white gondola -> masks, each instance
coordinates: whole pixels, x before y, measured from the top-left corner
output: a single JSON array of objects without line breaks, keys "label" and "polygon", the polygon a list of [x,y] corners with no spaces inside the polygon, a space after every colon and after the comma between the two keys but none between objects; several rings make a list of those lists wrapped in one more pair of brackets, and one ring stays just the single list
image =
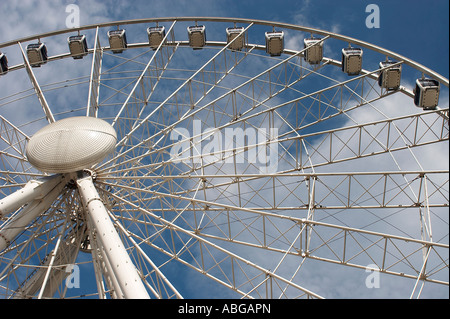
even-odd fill
[{"label": "white gondola", "polygon": [[108,35],[110,47],[113,53],[117,54],[118,53],[122,53],[127,47],[127,41],[126,34],[125,30],[121,29],[122,30],[114,30],[108,31],[107,35]]},{"label": "white gondola", "polygon": [[379,86],[388,90],[396,90],[400,87],[401,77],[401,65],[398,65],[390,67],[388,66],[393,65],[397,62],[391,61],[383,61],[385,62],[380,62],[379,67],[382,68],[388,67],[387,68],[379,72],[378,81]]},{"label": "white gondola", "polygon": [[164,39],[165,35],[166,35],[164,26],[154,26],[156,27],[151,27],[147,28],[147,32],[148,36],[149,44],[152,49],[155,50],[157,49]]},{"label": "white gondola", "polygon": [[318,64],[322,61],[323,57],[323,42],[321,38],[312,37],[310,38],[305,38],[304,41],[304,48],[306,49],[304,54],[304,58],[308,63],[313,64]]},{"label": "white gondola", "polygon": [[435,109],[438,104],[440,88],[440,84],[437,80],[426,78],[421,79],[416,79],[416,86],[414,90],[414,101],[415,105],[424,109],[425,110]]},{"label": "white gondola", "polygon": [[85,35],[74,35],[76,36],[72,36],[68,37],[68,41],[69,49],[71,54],[74,59],[81,59],[88,54],[88,48],[87,44],[86,37]]},{"label": "white gondola", "polygon": [[348,74],[349,75],[357,75],[361,72],[362,68],[362,62],[363,50],[360,48],[354,48],[350,47],[348,48],[343,48],[342,51],[342,71]]},{"label": "white gondola", "polygon": [[189,41],[189,45],[195,50],[201,49],[201,48],[205,46],[206,42],[206,28],[203,24],[199,26],[191,26],[187,28]]},{"label": "white gondola", "polygon": [[244,27],[230,27],[226,29],[227,41],[227,43],[229,43],[235,39],[236,37],[237,39],[228,47],[232,50],[236,50],[239,51],[243,49],[245,43],[244,42],[244,35],[242,32],[244,31]]},{"label": "white gondola", "polygon": [[284,50],[284,32],[282,31],[274,31],[272,32],[266,32],[265,34],[266,48],[266,53],[267,53],[272,56],[280,56]]},{"label": "white gondola", "polygon": [[44,43],[36,43],[34,44],[29,44],[26,49],[27,53],[28,60],[31,66],[34,67],[39,67],[44,64],[47,63],[48,58],[47,49]]},{"label": "white gondola", "polygon": [[3,75],[7,73],[9,68],[8,67],[8,61],[6,55],[4,53],[0,52],[0,75]]}]

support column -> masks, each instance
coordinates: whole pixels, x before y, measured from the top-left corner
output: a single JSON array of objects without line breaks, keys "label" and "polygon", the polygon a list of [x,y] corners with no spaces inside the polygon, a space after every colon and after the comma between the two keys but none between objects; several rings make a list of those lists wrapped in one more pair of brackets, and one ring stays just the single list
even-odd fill
[{"label": "support column", "polygon": [[150,298],[144,285],[119,236],[97,191],[91,177],[87,176],[77,180],[78,189],[84,208],[92,226],[95,230],[96,236],[95,240],[99,243],[98,247],[102,250],[111,267],[112,275],[116,278],[125,299],[141,299]]},{"label": "support column", "polygon": [[45,177],[41,179],[35,180],[30,180],[23,188],[0,200],[0,218],[1,218],[17,210],[21,207],[31,202],[31,201],[44,198],[44,197],[65,178],[61,175],[55,175],[50,177]]},{"label": "support column", "polygon": [[[0,251],[4,250],[29,224],[41,214],[48,210],[64,189],[65,185],[64,179],[56,177],[56,178],[40,185],[43,189],[44,196],[37,195],[37,199],[33,200],[19,212],[9,220],[7,224],[0,229]],[[36,195],[33,190],[33,189],[30,185],[24,188],[24,192],[19,191],[13,197],[6,200],[6,211],[10,211],[12,209],[19,208],[23,205],[23,201],[27,200]]]}]

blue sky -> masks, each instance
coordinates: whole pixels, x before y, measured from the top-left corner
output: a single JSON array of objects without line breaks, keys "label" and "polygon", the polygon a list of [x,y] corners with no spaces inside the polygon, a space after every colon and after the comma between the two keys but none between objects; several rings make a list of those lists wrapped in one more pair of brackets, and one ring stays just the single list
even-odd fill
[{"label": "blue sky", "polygon": [[[414,60],[434,70],[448,78],[449,74],[449,2],[445,0],[433,0],[429,1],[409,0],[396,1],[388,0],[345,0],[341,1],[323,0],[281,0],[277,1],[257,0],[228,0],[199,0],[187,1],[175,0],[131,1],[117,0],[111,1],[89,0],[48,1],[36,0],[4,0],[0,6],[8,14],[2,17],[3,30],[0,34],[0,43],[22,37],[65,28],[66,6],[73,3],[79,5],[82,25],[121,20],[155,17],[204,16],[233,17],[266,20],[302,25],[335,32],[378,45]],[[365,11],[368,4],[376,4],[380,10],[380,28],[367,28],[365,23],[368,15]],[[178,282],[185,282],[183,274],[178,273],[175,268],[170,275]],[[182,292],[187,294],[201,291],[186,284]],[[198,296],[206,297],[209,295],[199,292]],[[448,96],[444,97],[448,102]]]}]

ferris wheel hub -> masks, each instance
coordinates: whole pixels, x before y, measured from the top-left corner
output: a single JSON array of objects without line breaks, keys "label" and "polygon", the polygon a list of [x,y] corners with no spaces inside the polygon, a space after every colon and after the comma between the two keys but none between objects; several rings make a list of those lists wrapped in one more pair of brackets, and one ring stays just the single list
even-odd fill
[{"label": "ferris wheel hub", "polygon": [[87,169],[100,162],[108,155],[114,151],[117,140],[117,135],[113,127],[108,123],[102,119],[91,117],[72,117],[57,121],[46,126],[33,135],[27,145],[26,151],[29,162],[35,167],[43,172],[54,173],[67,173]]}]

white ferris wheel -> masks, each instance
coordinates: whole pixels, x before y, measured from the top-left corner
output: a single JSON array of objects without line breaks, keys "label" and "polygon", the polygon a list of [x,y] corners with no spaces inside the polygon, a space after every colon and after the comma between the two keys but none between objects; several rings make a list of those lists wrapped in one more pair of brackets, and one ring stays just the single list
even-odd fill
[{"label": "white ferris wheel", "polygon": [[0,44],[0,294],[2,298],[251,298],[415,297],[448,296],[449,258],[448,79],[408,58],[372,44],[326,31],[281,23],[246,19],[191,17],[119,21],[41,34]]}]

